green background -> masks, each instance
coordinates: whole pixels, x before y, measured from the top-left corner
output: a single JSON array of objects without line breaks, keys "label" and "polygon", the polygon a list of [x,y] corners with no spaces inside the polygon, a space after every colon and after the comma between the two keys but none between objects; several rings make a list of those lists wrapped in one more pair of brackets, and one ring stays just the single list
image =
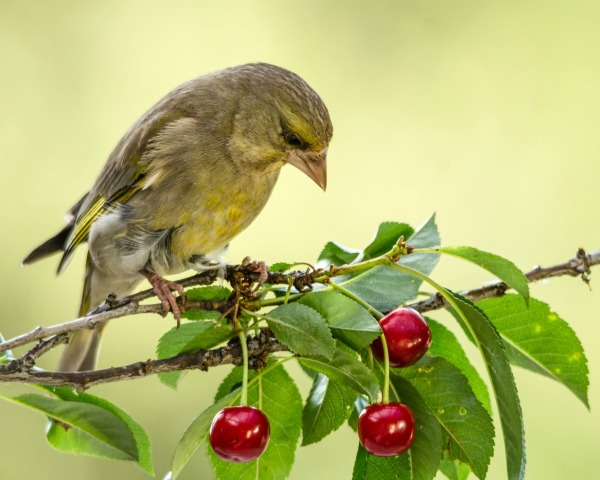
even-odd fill
[{"label": "green background", "polygon": [[[326,195],[293,168],[285,168],[269,204],[256,222],[232,243],[229,260],[237,263],[246,255],[267,261],[314,261],[325,242],[332,239],[349,246],[365,246],[381,220],[400,220],[417,226],[435,211],[445,245],[468,244],[508,257],[523,269],[566,261],[578,247],[599,248],[600,123],[600,2],[518,1],[488,2],[415,1],[362,2],[350,1],[139,1],[0,1],[0,192],[2,236],[0,264],[0,331],[6,337],[73,318],[78,306],[84,255],[82,248],[66,273],[56,280],[57,257],[22,270],[18,263],[30,249],[62,227],[62,214],[88,189],[115,143],[136,118],[174,86],[199,74],[245,62],[268,61],[298,72],[323,96],[330,110],[335,130],[329,156],[329,185]],[[575,329],[587,350],[591,371],[591,414],[563,387],[535,374],[515,371],[523,403],[528,447],[528,479],[594,478],[600,469],[599,337],[600,294],[594,279],[592,293],[579,279],[563,278],[532,287],[533,296],[550,303]],[[92,393],[104,395],[130,412],[151,434],[158,478],[164,477],[179,437],[193,416],[209,404],[226,367],[208,373],[190,373],[177,393],[161,386],[155,378],[93,388]],[[133,465],[58,454],[45,444],[43,416],[9,403],[0,403],[0,468],[3,478],[147,479]],[[107,331],[100,366],[107,367],[152,357],[157,338],[172,325],[172,318],[141,317],[117,320]],[[357,440],[346,426],[324,442],[298,451],[292,478],[349,479]],[[486,274],[455,259],[444,259],[433,277],[456,291],[490,280]],[[206,456],[195,455],[181,479],[210,478]],[[505,479],[502,451],[498,447],[487,478]],[[23,392],[22,386],[2,385],[0,394]],[[50,368],[58,357],[53,353],[41,365]],[[437,314],[448,325],[452,320]]]}]

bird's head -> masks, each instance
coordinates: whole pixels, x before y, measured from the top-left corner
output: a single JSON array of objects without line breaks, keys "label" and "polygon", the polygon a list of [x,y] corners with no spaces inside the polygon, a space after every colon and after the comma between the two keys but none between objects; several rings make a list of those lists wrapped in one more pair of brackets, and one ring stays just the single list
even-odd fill
[{"label": "bird's head", "polygon": [[327,181],[327,169],[326,164],[327,150],[333,133],[333,129],[327,108],[316,92],[302,78],[287,70],[270,64],[249,64],[235,68],[237,88],[243,93],[239,99],[233,123],[233,129],[229,144],[232,155],[245,164],[249,163],[262,170],[277,171],[286,163],[293,165],[303,172],[325,191]]}]

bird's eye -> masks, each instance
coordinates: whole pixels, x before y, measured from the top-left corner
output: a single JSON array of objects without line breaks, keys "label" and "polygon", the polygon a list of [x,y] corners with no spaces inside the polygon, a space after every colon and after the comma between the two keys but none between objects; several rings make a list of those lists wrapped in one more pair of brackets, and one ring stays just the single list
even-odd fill
[{"label": "bird's eye", "polygon": [[291,146],[294,147],[299,148],[304,146],[304,143],[300,137],[295,133],[289,130],[284,130],[283,135],[286,143]]}]

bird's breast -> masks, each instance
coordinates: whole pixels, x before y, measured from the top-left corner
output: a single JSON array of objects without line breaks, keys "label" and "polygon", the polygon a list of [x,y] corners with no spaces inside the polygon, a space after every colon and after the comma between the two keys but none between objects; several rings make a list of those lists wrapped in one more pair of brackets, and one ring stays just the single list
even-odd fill
[{"label": "bird's breast", "polygon": [[217,191],[198,198],[194,207],[182,212],[177,222],[178,226],[173,233],[170,244],[170,250],[177,259],[184,264],[191,258],[208,254],[220,250],[252,222],[264,207],[270,193],[271,187],[254,185],[251,190],[237,189],[230,191]]}]

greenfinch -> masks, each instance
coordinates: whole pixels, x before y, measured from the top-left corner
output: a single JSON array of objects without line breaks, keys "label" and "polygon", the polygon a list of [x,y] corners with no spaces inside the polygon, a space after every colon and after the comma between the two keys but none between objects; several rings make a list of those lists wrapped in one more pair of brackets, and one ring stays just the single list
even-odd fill
[{"label": "greenfinch", "polygon": [[[198,77],[175,88],[142,116],[118,142],[89,192],[71,208],[67,215],[67,225],[57,234],[31,252],[22,263],[28,264],[56,252],[63,252],[57,272],[65,270],[76,247],[87,241],[88,250],[80,316],[95,309],[111,294],[121,297],[130,294],[141,280],[148,279],[166,311],[170,309],[178,319],[180,313],[173,292],[184,293],[180,285],[163,277],[190,269],[200,270],[217,266],[229,242],[255,219],[266,204],[284,164],[294,165],[322,188],[326,189],[326,157],[333,130],[328,110],[318,94],[298,75],[275,65],[257,63],[233,67]],[[81,371],[95,369],[103,325],[93,330],[80,330],[73,335],[59,362],[58,371]]]}]

